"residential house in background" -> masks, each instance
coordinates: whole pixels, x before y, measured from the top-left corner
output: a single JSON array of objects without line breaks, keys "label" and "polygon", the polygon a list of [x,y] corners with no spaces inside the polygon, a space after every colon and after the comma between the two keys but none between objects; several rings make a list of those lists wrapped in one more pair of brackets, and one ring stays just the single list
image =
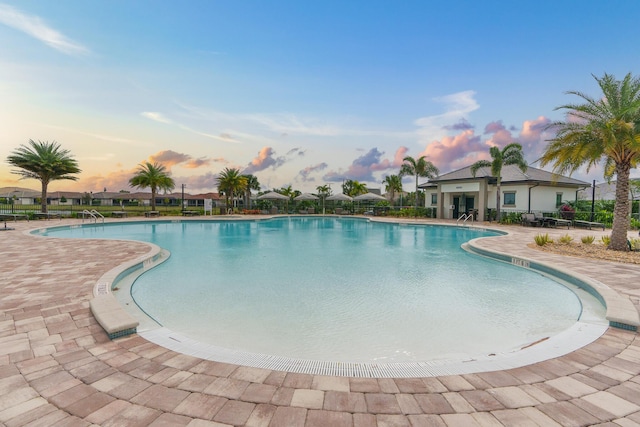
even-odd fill
[{"label": "residential house in background", "polygon": [[[582,200],[608,200],[615,201],[616,181],[612,181],[610,182],[596,183],[594,189],[592,185],[587,188],[579,192],[578,197]],[[629,200],[640,200],[640,188],[637,189],[630,185]],[[631,179],[631,183],[640,181],[640,179]]]},{"label": "residential house in background", "polygon": [[[60,191],[49,191],[47,195],[47,203],[52,206],[110,206],[117,207],[134,205],[141,206],[151,206],[151,192],[143,192],[128,193],[124,192],[82,192]],[[0,200],[11,201],[16,205],[36,205],[41,195],[41,191],[15,187],[0,188]],[[205,199],[212,199],[214,207],[224,207],[224,202],[218,193],[206,193],[193,195],[184,193],[185,208],[203,208],[205,204]],[[156,198],[156,205],[164,207],[180,207],[183,195],[177,192],[169,194],[158,194]]]}]

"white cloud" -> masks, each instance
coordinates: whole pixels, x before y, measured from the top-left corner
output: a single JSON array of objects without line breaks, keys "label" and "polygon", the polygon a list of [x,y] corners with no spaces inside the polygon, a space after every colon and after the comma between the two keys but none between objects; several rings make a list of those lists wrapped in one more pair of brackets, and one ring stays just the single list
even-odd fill
[{"label": "white cloud", "polygon": [[90,52],[87,48],[71,40],[56,30],[48,26],[40,17],[27,15],[17,9],[5,4],[0,4],[0,22],[10,27],[14,28],[27,34],[55,49],[69,55],[86,54]]},{"label": "white cloud", "polygon": [[414,124],[420,128],[415,132],[421,137],[421,142],[428,143],[435,140],[438,140],[447,135],[447,131],[446,127],[463,119],[467,119],[468,114],[478,109],[479,105],[475,99],[476,92],[469,90],[448,95],[434,99],[434,101],[439,102],[445,105],[445,112],[441,114],[419,118],[414,121]]},{"label": "white cloud", "polygon": [[144,117],[157,122],[165,124],[170,124],[174,125],[183,130],[194,134],[208,138],[213,139],[224,142],[239,143],[239,141],[235,140],[231,134],[225,132],[218,134],[212,134],[196,130],[183,124],[177,123],[166,117],[160,113],[156,112],[143,112],[140,114]]},{"label": "white cloud", "polygon": [[161,113],[155,112],[143,112],[140,114],[144,117],[154,121],[167,124],[171,124],[173,122],[169,119],[164,117]]}]

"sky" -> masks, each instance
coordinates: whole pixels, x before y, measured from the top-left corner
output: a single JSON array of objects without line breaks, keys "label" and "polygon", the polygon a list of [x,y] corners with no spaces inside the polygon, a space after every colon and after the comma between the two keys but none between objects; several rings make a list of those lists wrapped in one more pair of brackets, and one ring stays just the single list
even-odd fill
[{"label": "sky", "polygon": [[[217,175],[227,167],[256,175],[264,191],[289,186],[306,193],[326,184],[337,194],[346,179],[358,180],[374,190],[382,187],[384,176],[398,174],[404,156],[426,156],[444,174],[489,157],[489,148],[515,142],[523,145],[526,160],[533,167],[552,135],[546,126],[552,121],[565,119],[561,105],[581,101],[566,91],[579,91],[597,98],[601,94],[594,76],[640,74],[640,34],[637,30],[640,3],[636,0],[491,1],[359,0],[202,0],[178,1],[148,0],[36,0],[0,1],[0,187],[40,188],[39,181],[19,179],[5,158],[30,140],[57,142],[76,159],[82,171],[76,181],[54,181],[48,189],[90,192],[132,190],[127,183],[143,161],[164,164],[179,188],[191,194],[217,191]],[[604,181],[601,167],[574,172],[576,179]],[[404,177],[404,191],[415,191],[414,177]]]}]

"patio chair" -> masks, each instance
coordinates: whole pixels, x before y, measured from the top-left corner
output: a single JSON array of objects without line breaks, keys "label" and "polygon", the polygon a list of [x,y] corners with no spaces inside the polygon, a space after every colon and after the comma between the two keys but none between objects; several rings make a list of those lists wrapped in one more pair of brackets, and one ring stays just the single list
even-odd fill
[{"label": "patio chair", "polygon": [[528,225],[535,227],[542,225],[542,222],[538,219],[536,219],[534,214],[532,213],[526,213],[522,215],[522,225],[525,226],[530,226]]}]

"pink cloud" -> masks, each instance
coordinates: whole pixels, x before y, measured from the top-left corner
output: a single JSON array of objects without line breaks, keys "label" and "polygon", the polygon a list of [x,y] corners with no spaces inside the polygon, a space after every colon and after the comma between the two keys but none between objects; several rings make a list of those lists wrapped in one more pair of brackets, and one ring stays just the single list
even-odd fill
[{"label": "pink cloud", "polygon": [[426,147],[424,151],[419,154],[418,157],[423,155],[443,172],[453,170],[474,162],[482,158],[478,153],[485,153],[488,157],[488,149],[479,136],[475,135],[473,129],[468,129],[454,136],[447,136],[438,141],[433,142]]},{"label": "pink cloud", "polygon": [[150,156],[148,160],[152,163],[156,162],[160,164],[165,166],[169,171],[174,165],[189,161],[191,158],[191,156],[182,153],[178,153],[171,150],[164,150]]},{"label": "pink cloud", "polygon": [[542,153],[547,144],[548,139],[552,138],[554,132],[547,128],[551,121],[550,119],[541,116],[537,118],[538,119],[525,121],[520,134],[518,140],[522,145],[525,153],[530,153],[532,158],[538,159]]},{"label": "pink cloud", "polygon": [[401,167],[403,163],[403,159],[406,157],[409,150],[406,146],[400,146],[396,151],[392,165],[394,167],[400,168]]},{"label": "pink cloud", "polygon": [[116,192],[122,190],[128,191],[132,190],[129,184],[129,179],[132,178],[137,168],[130,170],[119,170],[103,176],[101,175],[96,175],[88,177],[78,181],[69,181],[61,182],[53,188],[58,189],[62,191],[95,192],[103,191],[105,188],[109,191]]},{"label": "pink cloud", "polygon": [[479,160],[490,160],[489,150],[493,145],[501,148],[510,143],[517,142],[521,144],[526,158],[531,160],[539,158],[540,153],[546,144],[545,140],[551,138],[550,131],[545,130],[550,121],[548,118],[541,116],[536,119],[524,121],[518,134],[514,136],[515,128],[507,129],[501,121],[494,121],[485,126],[483,134],[485,138],[480,135],[476,135],[474,130],[471,126],[456,135],[443,137],[440,141],[435,141],[426,146],[425,150],[418,155],[424,155],[439,168],[442,173],[468,166]]},{"label": "pink cloud", "polygon": [[315,181],[315,178],[309,176],[313,173],[321,171],[327,168],[327,163],[323,162],[318,164],[311,166],[305,168],[300,171],[299,174],[301,177],[302,181]]},{"label": "pink cloud", "polygon": [[488,124],[485,128],[484,135],[492,134],[489,140],[486,141],[487,144],[491,146],[497,146],[501,148],[515,141],[510,130],[506,129],[501,121],[497,121]]},{"label": "pink cloud", "polygon": [[286,159],[283,157],[275,157],[275,152],[272,147],[264,146],[260,151],[257,157],[254,158],[249,164],[242,172],[244,174],[251,174],[268,168],[269,167],[276,169],[283,164],[284,164]]},{"label": "pink cloud", "polygon": [[185,162],[183,166],[188,169],[194,169],[205,166],[209,166],[212,163],[228,163],[224,158],[200,158],[198,159],[191,159]]},{"label": "pink cloud", "polygon": [[328,172],[323,178],[326,181],[338,182],[347,179],[351,179],[366,182],[377,182],[378,180],[373,176],[373,172],[384,171],[392,169],[396,169],[396,174],[403,162],[403,159],[406,155],[409,149],[401,145],[396,151],[392,160],[386,159],[381,159],[384,153],[375,148],[371,149],[363,155],[355,159],[345,172],[339,171],[340,172],[332,171]]},{"label": "pink cloud", "polygon": [[214,191],[217,187],[217,179],[218,175],[210,172],[200,175],[191,175],[191,176],[175,178],[174,180],[178,188],[182,184],[186,184],[186,191],[189,193],[193,193],[196,191],[204,192],[209,191]]}]

